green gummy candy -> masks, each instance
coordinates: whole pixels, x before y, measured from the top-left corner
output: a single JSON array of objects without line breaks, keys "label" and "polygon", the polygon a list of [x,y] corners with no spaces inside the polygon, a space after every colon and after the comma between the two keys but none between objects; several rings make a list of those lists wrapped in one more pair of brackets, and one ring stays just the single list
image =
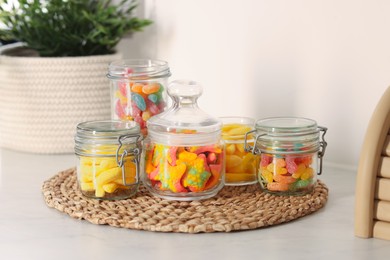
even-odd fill
[{"label": "green gummy candy", "polygon": [[148,99],[154,103],[156,103],[158,100],[159,99],[157,95],[155,94],[150,94],[148,97]]},{"label": "green gummy candy", "polygon": [[311,183],[311,179],[307,179],[309,180],[299,180],[291,184],[290,189],[295,190],[301,189],[306,187]]}]

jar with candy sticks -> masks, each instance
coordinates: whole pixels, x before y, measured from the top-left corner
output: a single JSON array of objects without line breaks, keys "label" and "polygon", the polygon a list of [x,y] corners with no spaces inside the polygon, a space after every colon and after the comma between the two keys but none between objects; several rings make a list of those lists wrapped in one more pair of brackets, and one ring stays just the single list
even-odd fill
[{"label": "jar with candy sticks", "polygon": [[77,175],[79,187],[84,196],[97,199],[107,199],[111,200],[128,198],[136,193],[139,185],[139,176],[143,169],[143,164],[141,159],[142,151],[142,142],[143,136],[140,132],[140,127],[135,121],[89,121],[78,124],[75,139],[75,152],[78,159],[77,168]]},{"label": "jar with candy sticks", "polygon": [[[230,116],[228,117],[221,117],[223,125],[222,130],[222,139],[224,140],[226,148],[225,185],[245,185],[257,183],[257,171],[259,156],[253,154],[249,151],[245,151],[245,133],[254,129],[254,119],[247,117]],[[247,140],[248,144],[253,145],[254,140],[252,135],[248,135]]]},{"label": "jar with candy sticks", "polygon": [[146,122],[149,118],[162,112],[166,106],[166,87],[168,79],[171,73],[167,62],[158,60],[136,59],[130,59],[126,60],[121,60],[113,62],[109,65],[109,69],[107,77],[110,79],[111,93],[111,119],[116,120],[133,120],[139,124],[143,133],[146,134]]},{"label": "jar with candy sticks", "polygon": [[222,124],[220,120],[210,116],[200,109],[197,104],[197,99],[202,95],[202,87],[195,81],[174,81],[169,85],[168,92],[173,101],[173,105],[166,111],[153,117],[147,122],[148,136],[144,143],[145,155],[145,172],[142,176],[143,183],[152,194],[162,198],[182,201],[206,199],[216,195],[224,185],[225,149],[221,136],[221,130]]},{"label": "jar with candy sticks", "polygon": [[[309,193],[312,191],[317,181],[316,176],[322,173],[322,161],[327,143],[323,138],[328,128],[318,126],[314,120],[296,117],[276,117],[257,120],[255,126],[255,130],[251,131],[246,134],[245,150],[253,152],[251,153],[260,155],[260,162],[258,174],[258,178],[261,188],[266,192],[279,195],[301,195]],[[251,134],[255,134],[255,141],[253,147],[246,141]]]}]

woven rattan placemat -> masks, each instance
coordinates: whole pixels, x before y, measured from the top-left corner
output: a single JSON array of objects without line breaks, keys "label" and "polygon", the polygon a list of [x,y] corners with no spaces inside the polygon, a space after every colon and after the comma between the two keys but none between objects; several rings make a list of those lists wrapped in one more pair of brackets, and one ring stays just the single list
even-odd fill
[{"label": "woven rattan placemat", "polygon": [[113,201],[89,199],[82,196],[77,186],[76,169],[72,168],[59,173],[43,183],[42,190],[46,204],[77,219],[84,219],[94,224],[106,224],[117,227],[141,230],[165,232],[180,232],[189,233],[212,232],[225,232],[254,229],[283,223],[311,214],[324,206],[328,196],[328,189],[324,183],[319,180],[313,193],[302,196],[277,196],[265,193],[260,190],[259,185],[241,186],[226,186],[214,197],[206,200],[185,202],[163,200],[152,195],[141,185],[139,192],[130,199]]}]

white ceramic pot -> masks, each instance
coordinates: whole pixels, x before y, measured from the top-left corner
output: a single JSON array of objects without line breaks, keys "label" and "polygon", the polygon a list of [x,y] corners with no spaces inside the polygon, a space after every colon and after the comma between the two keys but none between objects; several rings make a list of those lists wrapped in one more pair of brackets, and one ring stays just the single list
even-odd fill
[{"label": "white ceramic pot", "polygon": [[34,54],[19,45],[5,46],[0,48],[0,146],[11,149],[26,152],[52,154],[63,153],[74,153],[74,136],[77,124],[85,121],[110,119],[110,98],[109,83],[106,77],[109,63],[122,58],[121,54],[103,55],[80,57],[34,57]]}]

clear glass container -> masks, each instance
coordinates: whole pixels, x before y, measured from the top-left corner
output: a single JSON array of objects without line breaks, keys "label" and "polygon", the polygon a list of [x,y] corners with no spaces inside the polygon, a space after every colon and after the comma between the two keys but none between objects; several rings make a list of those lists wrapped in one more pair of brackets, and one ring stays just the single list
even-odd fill
[{"label": "clear glass container", "polygon": [[173,81],[168,88],[168,93],[174,104],[166,111],[152,118],[147,122],[148,128],[148,137],[145,142],[145,173],[142,177],[143,183],[152,194],[165,199],[188,201],[209,198],[217,194],[224,184],[225,151],[223,142],[221,138],[221,130],[222,124],[219,119],[211,117],[200,109],[197,104],[197,99],[202,93],[202,87],[194,81]]},{"label": "clear glass container", "polygon": [[255,134],[255,145],[245,144],[246,150],[250,151],[254,154],[260,154],[260,162],[258,174],[258,178],[261,188],[266,192],[279,195],[303,195],[311,192],[317,182],[316,175],[322,173],[322,160],[327,144],[324,138],[327,128],[318,126],[314,120],[296,117],[277,117],[262,119],[256,121],[255,130],[247,133],[247,138],[251,134]]},{"label": "clear glass container", "polygon": [[109,66],[109,70],[107,76],[110,80],[111,104],[111,120],[132,120],[136,122],[140,125],[143,134],[147,135],[146,125],[146,121],[151,117],[164,111],[166,107],[166,86],[171,73],[167,62],[158,60],[138,59],[129,59],[112,62]]},{"label": "clear glass container", "polygon": [[140,132],[140,126],[134,121],[90,121],[78,124],[75,139],[75,153],[78,159],[77,168],[77,175],[79,187],[84,196],[97,199],[111,199],[111,200],[128,198],[136,193],[139,185],[139,176],[143,169],[143,164],[141,160],[142,144],[143,135]]},{"label": "clear glass container", "polygon": [[[245,151],[245,134],[254,129],[255,120],[247,117],[221,117],[223,125],[222,130],[222,138],[225,143],[226,150],[225,181],[225,185],[247,185],[257,183],[257,169],[260,157],[251,153],[250,151]],[[247,141],[249,145],[254,145],[253,135],[250,135]]]}]

